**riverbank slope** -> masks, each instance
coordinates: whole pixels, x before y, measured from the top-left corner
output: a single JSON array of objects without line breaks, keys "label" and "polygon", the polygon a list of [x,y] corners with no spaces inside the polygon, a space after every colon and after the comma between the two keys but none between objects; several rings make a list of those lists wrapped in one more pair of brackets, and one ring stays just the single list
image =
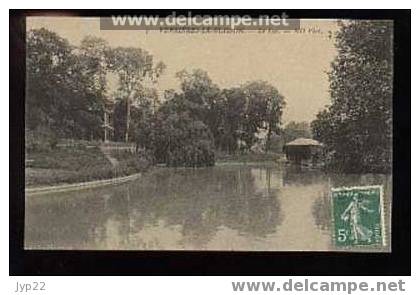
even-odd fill
[{"label": "riverbank slope", "polygon": [[69,184],[87,182],[97,180],[111,179],[117,177],[126,176],[146,171],[150,165],[149,161],[139,154],[127,152],[112,152],[112,158],[114,161],[109,160],[110,156],[104,154],[97,145],[88,148],[84,147],[79,147],[68,149],[62,149],[58,148],[49,150],[28,152],[26,156],[25,179],[25,187],[49,186],[63,184]]}]

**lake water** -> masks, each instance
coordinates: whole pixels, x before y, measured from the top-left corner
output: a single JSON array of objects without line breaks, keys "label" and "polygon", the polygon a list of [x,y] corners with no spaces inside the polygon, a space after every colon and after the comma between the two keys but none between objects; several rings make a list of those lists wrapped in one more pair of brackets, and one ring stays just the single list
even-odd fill
[{"label": "lake water", "polygon": [[373,185],[384,185],[385,221],[389,224],[391,192],[391,176],[370,174],[364,175],[338,175],[271,164],[225,164],[207,168],[192,169],[186,168],[156,168],[135,181],[121,185],[63,193],[27,196],[25,210],[25,248],[32,249],[148,250],[235,250],[280,251],[299,250],[322,251],[334,250],[331,236],[330,187]]}]

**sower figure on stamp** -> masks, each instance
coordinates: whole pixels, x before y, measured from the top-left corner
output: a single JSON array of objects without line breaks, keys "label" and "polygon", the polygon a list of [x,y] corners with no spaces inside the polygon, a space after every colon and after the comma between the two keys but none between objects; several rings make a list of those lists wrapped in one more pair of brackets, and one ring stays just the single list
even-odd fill
[{"label": "sower figure on stamp", "polygon": [[372,230],[368,229],[368,228],[361,224],[361,212],[373,213],[375,211],[370,209],[365,206],[366,202],[357,197],[359,195],[355,195],[350,203],[341,216],[341,219],[345,221],[349,220],[350,224],[351,238],[353,240],[357,243],[359,240],[364,241],[370,241],[373,234]]}]

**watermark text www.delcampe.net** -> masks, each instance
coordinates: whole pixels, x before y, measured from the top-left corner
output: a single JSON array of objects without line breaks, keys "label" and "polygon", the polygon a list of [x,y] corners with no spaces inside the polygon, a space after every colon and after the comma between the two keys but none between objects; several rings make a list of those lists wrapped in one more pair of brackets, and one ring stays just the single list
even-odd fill
[{"label": "watermark text www.delcampe.net", "polygon": [[326,292],[332,292],[337,293],[337,292],[349,294],[359,291],[381,292],[388,291],[396,291],[405,292],[405,282],[401,280],[389,282],[378,281],[374,284],[363,281],[358,282],[354,281],[312,281],[308,279],[302,280],[294,280],[290,279],[284,282],[266,281],[231,281],[233,291],[238,292],[277,292],[281,291],[302,292],[315,292],[319,291]]},{"label": "watermark text www.delcampe.net", "polygon": [[290,19],[286,13],[282,13],[278,15],[260,15],[254,18],[249,15],[244,15],[240,16],[236,15],[194,15],[190,12],[185,15],[173,13],[165,17],[161,17],[154,15],[116,15],[109,17],[100,17],[100,30],[151,30],[174,29],[213,29],[236,30],[252,30],[259,29],[282,30],[295,30],[300,28],[300,19]]}]

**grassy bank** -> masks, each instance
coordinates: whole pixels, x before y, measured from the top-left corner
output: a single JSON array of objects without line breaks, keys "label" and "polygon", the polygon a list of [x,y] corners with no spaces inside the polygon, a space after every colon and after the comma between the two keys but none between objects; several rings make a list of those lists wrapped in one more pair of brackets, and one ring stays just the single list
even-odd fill
[{"label": "grassy bank", "polygon": [[144,171],[148,168],[149,162],[137,154],[125,153],[119,153],[111,155],[118,160],[118,165],[114,167],[100,150],[97,146],[88,148],[84,147],[67,149],[62,149],[58,148],[44,151],[32,151],[27,153],[26,158],[27,162],[25,172],[25,183],[27,187],[41,186],[83,182],[105,179],[133,174]]},{"label": "grassy bank", "polygon": [[280,161],[278,160],[282,158],[282,155],[277,153],[270,152],[259,154],[250,153],[244,154],[229,154],[217,153],[216,156],[216,160],[218,163],[237,162],[275,162]]}]

